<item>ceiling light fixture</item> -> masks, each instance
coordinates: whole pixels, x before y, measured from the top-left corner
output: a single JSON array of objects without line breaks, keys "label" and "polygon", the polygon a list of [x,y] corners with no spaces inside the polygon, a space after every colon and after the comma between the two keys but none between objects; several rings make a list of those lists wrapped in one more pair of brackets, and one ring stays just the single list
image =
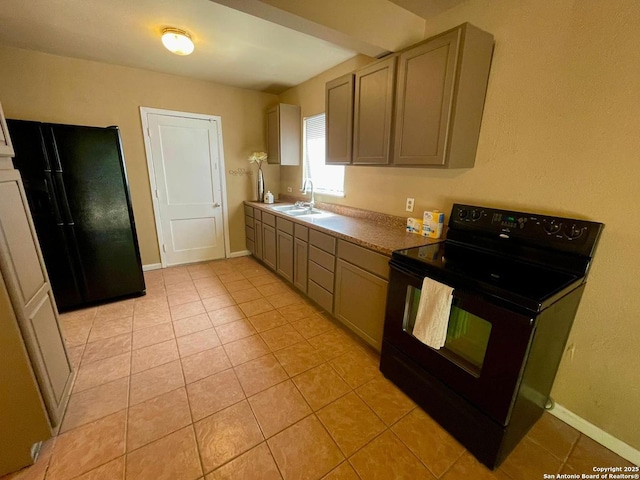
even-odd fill
[{"label": "ceiling light fixture", "polygon": [[185,31],[175,28],[169,27],[162,30],[162,43],[171,52],[178,55],[188,55],[192,53],[194,49],[194,44],[189,34]]}]

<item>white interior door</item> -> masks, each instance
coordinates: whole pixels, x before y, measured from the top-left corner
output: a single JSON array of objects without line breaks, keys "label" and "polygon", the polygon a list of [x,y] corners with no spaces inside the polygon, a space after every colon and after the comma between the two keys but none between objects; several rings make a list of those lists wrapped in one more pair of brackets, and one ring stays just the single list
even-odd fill
[{"label": "white interior door", "polygon": [[156,213],[161,254],[165,266],[209,260],[225,257],[223,210],[223,198],[221,180],[219,133],[220,126],[216,120],[184,117],[150,113],[147,115],[149,140],[155,181]]}]

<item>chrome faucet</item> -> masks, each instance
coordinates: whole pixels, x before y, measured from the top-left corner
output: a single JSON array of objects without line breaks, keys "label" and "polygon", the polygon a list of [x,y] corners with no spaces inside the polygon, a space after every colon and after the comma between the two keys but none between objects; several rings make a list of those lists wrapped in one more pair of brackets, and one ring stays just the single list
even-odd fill
[{"label": "chrome faucet", "polygon": [[309,209],[313,209],[315,204],[314,193],[314,189],[313,182],[310,178],[306,178],[302,187],[301,192],[305,194],[309,193],[309,186],[310,188],[311,197],[309,202],[302,202],[302,205],[309,208]]}]

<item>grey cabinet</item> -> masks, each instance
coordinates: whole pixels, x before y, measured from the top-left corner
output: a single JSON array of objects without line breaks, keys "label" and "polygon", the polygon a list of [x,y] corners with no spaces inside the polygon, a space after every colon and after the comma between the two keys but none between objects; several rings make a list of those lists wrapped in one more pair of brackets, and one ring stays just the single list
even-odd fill
[{"label": "grey cabinet", "polygon": [[245,217],[245,232],[246,248],[251,254],[255,256],[255,221],[254,217],[253,208],[245,205],[244,207]]},{"label": "grey cabinet", "polygon": [[309,247],[308,278],[307,293],[310,298],[330,313],[333,313],[333,302],[334,282],[336,239],[330,235],[314,230],[309,230]]},{"label": "grey cabinet", "polygon": [[15,170],[0,170],[0,265],[11,301],[47,410],[50,421],[54,427],[58,425],[62,417],[71,385],[72,373],[58,321],[58,314],[20,177],[19,172]]},{"label": "grey cabinet", "polygon": [[263,258],[263,226],[262,222],[257,219],[254,219],[254,232],[255,236],[254,241],[254,255],[257,259],[262,260]]},{"label": "grey cabinet", "polygon": [[293,284],[294,278],[294,257],[293,222],[279,217],[276,218],[277,230],[277,272],[284,278]]},{"label": "grey cabinet", "polygon": [[396,57],[392,56],[383,60],[367,66],[355,72],[354,130],[353,137],[353,164],[365,164],[369,165],[388,164],[390,157],[390,142],[393,111],[393,100],[395,79]]},{"label": "grey cabinet", "polygon": [[300,290],[305,293],[307,293],[308,274],[308,228],[299,224],[295,224],[294,229],[294,285]]},{"label": "grey cabinet", "polygon": [[299,165],[301,156],[301,107],[296,105],[279,104],[267,109],[267,151],[269,164],[292,165]]},{"label": "grey cabinet", "polygon": [[[380,165],[452,168],[469,168],[474,166],[493,50],[493,35],[466,23],[354,72],[353,125],[351,163],[355,165]],[[348,164],[349,145],[346,135],[350,127],[345,105],[349,104],[349,76],[343,76],[326,84],[327,163]]]},{"label": "grey cabinet", "polygon": [[262,228],[262,258],[263,262],[275,271],[277,268],[277,247],[276,224],[276,216],[266,212],[261,212]]},{"label": "grey cabinet", "polygon": [[353,122],[354,78],[354,74],[350,73],[326,83],[325,99],[326,127],[326,164],[347,164],[351,163],[352,156]]},{"label": "grey cabinet", "polygon": [[465,24],[399,54],[395,109],[393,164],[405,166],[436,166],[448,168],[468,168],[474,165],[493,47],[493,36],[469,24]]},{"label": "grey cabinet", "polygon": [[371,251],[345,241],[340,240],[338,244],[338,258],[336,262],[335,277],[335,288],[334,315],[369,344],[379,350],[381,346],[386,304],[388,281],[388,257]]}]

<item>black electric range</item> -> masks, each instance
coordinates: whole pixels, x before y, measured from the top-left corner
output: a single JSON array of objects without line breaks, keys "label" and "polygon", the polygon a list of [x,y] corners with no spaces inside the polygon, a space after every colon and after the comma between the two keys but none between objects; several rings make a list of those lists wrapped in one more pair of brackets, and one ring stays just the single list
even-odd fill
[{"label": "black electric range", "polygon": [[[498,466],[540,416],[544,410],[585,285],[590,265],[603,225],[597,222],[460,204],[455,204],[450,215],[446,240],[436,244],[396,251],[392,254],[380,370],[490,468]],[[452,288],[452,305],[447,327],[447,341],[441,349],[432,348],[412,335],[425,278],[445,284]]]}]

